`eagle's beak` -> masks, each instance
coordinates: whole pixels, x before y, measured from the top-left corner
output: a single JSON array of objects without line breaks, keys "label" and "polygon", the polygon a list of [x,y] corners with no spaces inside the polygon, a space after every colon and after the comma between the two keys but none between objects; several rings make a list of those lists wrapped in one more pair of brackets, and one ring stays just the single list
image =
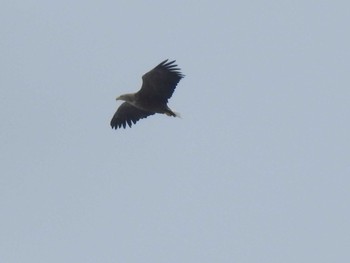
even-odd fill
[{"label": "eagle's beak", "polygon": [[116,100],[120,100],[121,99],[119,95],[116,99]]}]

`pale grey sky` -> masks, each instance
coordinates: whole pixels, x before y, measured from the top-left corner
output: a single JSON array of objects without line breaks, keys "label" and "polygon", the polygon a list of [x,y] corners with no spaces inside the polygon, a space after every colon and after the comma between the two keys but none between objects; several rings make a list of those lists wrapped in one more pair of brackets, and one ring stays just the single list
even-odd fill
[{"label": "pale grey sky", "polygon": [[[0,9],[0,120],[0,262],[8,263],[73,262],[174,262],[228,262],[284,263],[307,262],[348,262],[350,258],[350,139],[350,88],[350,5],[348,1],[175,1],[62,1],[4,0]],[[138,91],[143,74],[167,58],[176,60],[186,77],[181,81],[168,106],[182,114],[182,120],[159,115],[142,120],[130,129],[114,131],[109,127],[109,122],[119,104],[114,99],[122,93]]]}]

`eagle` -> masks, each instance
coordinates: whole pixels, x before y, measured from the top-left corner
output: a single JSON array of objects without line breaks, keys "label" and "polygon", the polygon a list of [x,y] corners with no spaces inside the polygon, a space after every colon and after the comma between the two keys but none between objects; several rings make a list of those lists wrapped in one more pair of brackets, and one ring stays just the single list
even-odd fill
[{"label": "eagle", "polygon": [[124,101],[118,108],[110,122],[112,129],[124,128],[128,125],[130,127],[141,119],[146,118],[157,113],[164,114],[175,117],[179,117],[179,114],[170,109],[167,104],[179,82],[184,76],[180,71],[181,69],[175,64],[175,60],[168,62],[168,59],[162,62],[154,68],[142,76],[142,84],[141,88],[138,92],[125,94],[118,97],[115,99]]}]

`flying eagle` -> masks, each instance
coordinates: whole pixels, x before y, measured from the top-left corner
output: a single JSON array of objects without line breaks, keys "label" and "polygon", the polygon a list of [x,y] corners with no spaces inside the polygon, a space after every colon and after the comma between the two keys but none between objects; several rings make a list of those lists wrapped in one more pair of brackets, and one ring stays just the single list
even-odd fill
[{"label": "flying eagle", "polygon": [[110,123],[112,128],[116,129],[121,127],[126,128],[126,123],[130,127],[139,120],[147,117],[156,113],[166,114],[166,115],[175,117],[179,115],[172,111],[167,105],[168,100],[172,95],[178,83],[184,76],[174,63],[175,61],[171,61],[165,60],[158,65],[153,69],[142,76],[143,83],[139,92],[121,95],[115,99],[124,101],[117,110]]}]

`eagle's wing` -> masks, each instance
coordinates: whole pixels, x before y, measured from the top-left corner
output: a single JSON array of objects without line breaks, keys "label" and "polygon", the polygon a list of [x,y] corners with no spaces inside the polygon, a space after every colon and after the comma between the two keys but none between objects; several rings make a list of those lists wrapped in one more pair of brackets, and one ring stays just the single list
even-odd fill
[{"label": "eagle's wing", "polygon": [[180,71],[180,70],[174,62],[176,61],[171,61],[165,60],[158,65],[153,69],[142,76],[143,81],[142,88],[135,94],[140,98],[154,102],[152,103],[167,104],[168,100],[172,95],[176,87],[179,82],[184,76]]},{"label": "eagle's wing", "polygon": [[139,120],[143,118],[146,118],[151,115],[155,114],[154,112],[150,112],[141,110],[133,106],[126,102],[123,102],[117,110],[112,119],[110,123],[112,128],[116,129],[121,127],[125,128],[127,123],[130,127],[134,124]]}]

